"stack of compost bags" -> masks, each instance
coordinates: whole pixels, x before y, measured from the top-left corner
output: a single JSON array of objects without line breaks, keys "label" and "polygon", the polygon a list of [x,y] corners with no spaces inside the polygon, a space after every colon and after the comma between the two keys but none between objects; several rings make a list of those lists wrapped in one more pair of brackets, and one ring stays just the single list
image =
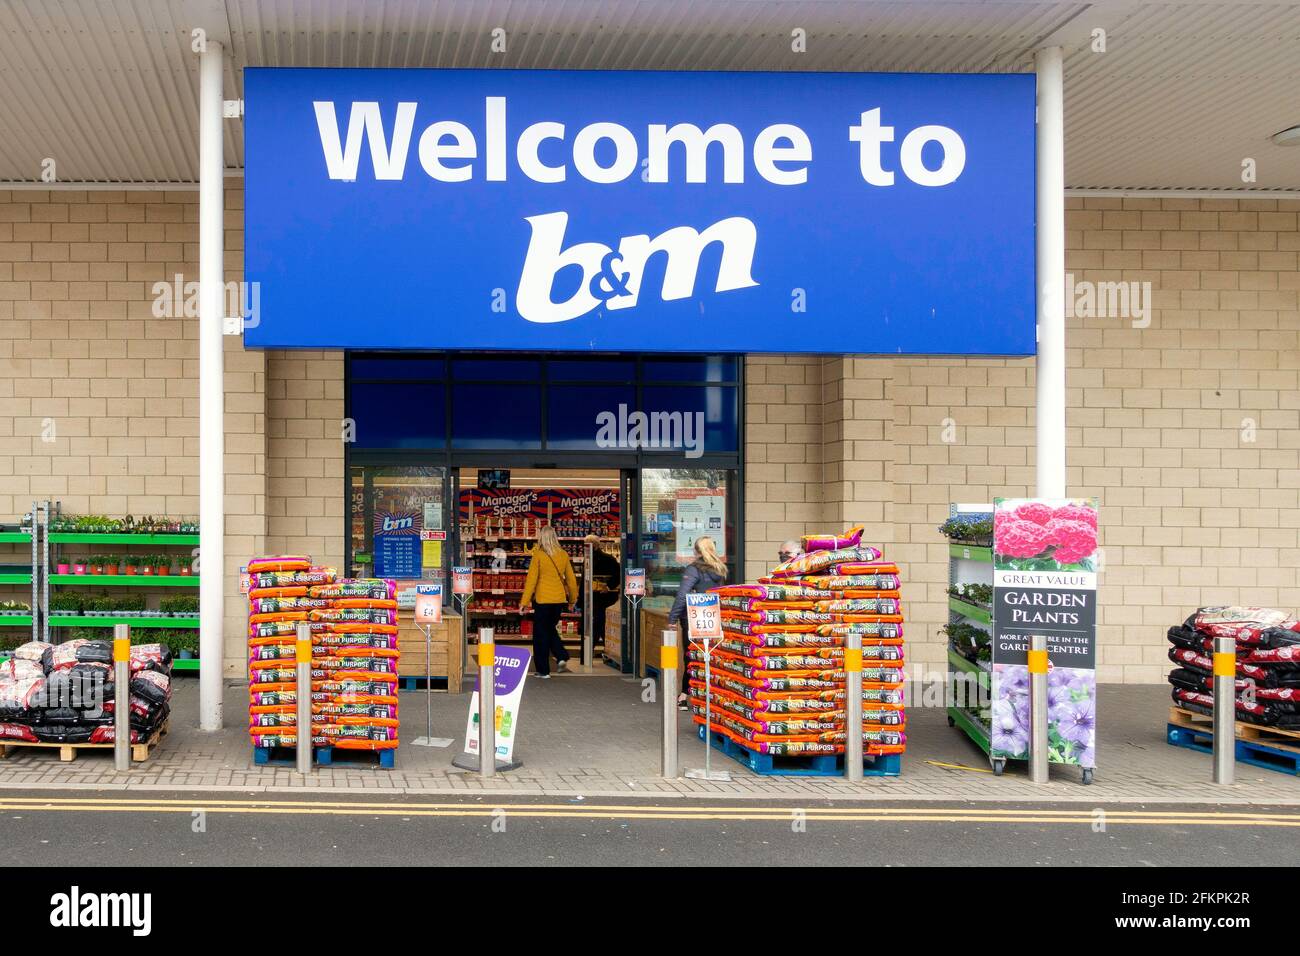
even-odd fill
[{"label": "stack of compost bags", "polygon": [[[16,648],[11,659],[0,666],[0,742],[37,742],[71,744],[110,744],[115,742],[114,720],[116,699],[111,641],[76,639],[55,645],[35,640]],[[141,644],[130,648],[130,723],[132,744],[150,740],[168,718],[171,693],[171,651],[163,644]]]},{"label": "stack of compost bags", "polygon": [[709,688],[704,685],[704,651],[693,643],[688,652],[688,686],[695,723],[705,723],[705,694],[710,696],[711,729],[749,750],[774,756],[843,754],[845,737],[845,638],[851,633],[861,634],[863,649],[863,734],[865,755],[902,754],[905,742],[903,629],[897,565],[881,560],[881,551],[860,544],[862,528],[855,528],[843,536],[805,536],[805,554],[783,564],[756,583],[719,587],[724,638],[711,649]]},{"label": "stack of compost bags", "polygon": [[1300,621],[1283,611],[1271,608],[1218,606],[1202,608],[1168,631],[1169,658],[1176,666],[1168,677],[1176,707],[1205,716],[1213,714],[1213,643],[1216,636],[1236,639],[1236,719],[1249,723],[1292,730],[1300,729]]},{"label": "stack of compost bags", "polygon": [[296,747],[297,739],[296,633],[299,622],[309,623],[312,642],[312,746],[354,750],[389,750],[398,748],[398,686],[397,606],[394,581],[387,579],[338,579],[334,569],[314,566],[306,556],[258,558],[250,563],[249,668],[250,692],[250,735],[255,748]]}]

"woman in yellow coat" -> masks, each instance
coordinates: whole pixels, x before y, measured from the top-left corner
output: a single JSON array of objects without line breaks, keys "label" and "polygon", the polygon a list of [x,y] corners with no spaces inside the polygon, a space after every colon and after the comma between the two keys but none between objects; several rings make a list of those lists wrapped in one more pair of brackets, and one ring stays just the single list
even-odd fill
[{"label": "woman in yellow coat", "polygon": [[548,524],[541,527],[537,543],[532,550],[525,586],[520,605],[520,612],[525,611],[531,602],[533,609],[533,637],[535,674],[539,679],[550,679],[550,655],[556,656],[559,672],[567,672],[569,655],[558,633],[557,626],[565,609],[572,611],[578,596],[578,587],[571,560],[561,546],[553,527]]}]

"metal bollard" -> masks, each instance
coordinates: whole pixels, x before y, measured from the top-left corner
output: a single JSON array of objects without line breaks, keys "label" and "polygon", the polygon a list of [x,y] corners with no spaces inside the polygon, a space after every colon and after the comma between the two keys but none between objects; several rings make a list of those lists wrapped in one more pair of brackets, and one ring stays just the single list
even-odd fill
[{"label": "metal bollard", "polygon": [[1048,695],[1047,691],[1048,659],[1045,635],[1031,635],[1027,658],[1030,686],[1030,733],[1029,778],[1032,783],[1047,783],[1049,778],[1048,723]]},{"label": "metal bollard", "polygon": [[481,776],[486,779],[496,776],[496,734],[495,711],[495,654],[494,633],[492,628],[481,628],[479,634],[478,656],[479,668],[479,762]]},{"label": "metal bollard", "polygon": [[661,769],[664,779],[675,779],[679,776],[677,698],[679,694],[679,659],[678,634],[675,628],[662,631],[662,646],[660,656],[662,711],[662,748]]},{"label": "metal bollard", "polygon": [[299,774],[308,775],[312,772],[313,761],[312,740],[312,682],[311,678],[312,648],[310,626],[306,621],[297,624],[295,649],[296,667],[296,691],[297,727],[296,766]]},{"label": "metal bollard", "polygon": [[113,650],[115,699],[114,704],[114,761],[117,772],[130,770],[131,759],[130,700],[130,652],[129,625],[118,624],[114,626]]},{"label": "metal bollard", "polygon": [[1236,645],[1235,638],[1214,638],[1213,669],[1213,692],[1214,702],[1213,725],[1213,783],[1220,785],[1233,785],[1235,775],[1235,715]]},{"label": "metal bollard", "polygon": [[844,659],[846,679],[845,717],[845,777],[851,783],[861,782],[863,778],[862,679],[862,636],[856,632],[846,636]]}]

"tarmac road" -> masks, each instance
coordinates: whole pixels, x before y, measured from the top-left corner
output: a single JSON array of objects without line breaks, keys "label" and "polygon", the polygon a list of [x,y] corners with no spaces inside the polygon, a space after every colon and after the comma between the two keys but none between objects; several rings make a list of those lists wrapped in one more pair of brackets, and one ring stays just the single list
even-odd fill
[{"label": "tarmac road", "polygon": [[660,800],[471,798],[319,794],[227,794],[168,792],[128,795],[17,790],[0,793],[0,866],[171,866],[528,865],[652,866],[656,865],[929,866],[939,865],[1116,866],[1294,866],[1300,815],[1296,808],[1126,805],[1111,809],[1084,805],[897,802],[875,804],[822,802],[802,808],[786,802],[665,799]]}]

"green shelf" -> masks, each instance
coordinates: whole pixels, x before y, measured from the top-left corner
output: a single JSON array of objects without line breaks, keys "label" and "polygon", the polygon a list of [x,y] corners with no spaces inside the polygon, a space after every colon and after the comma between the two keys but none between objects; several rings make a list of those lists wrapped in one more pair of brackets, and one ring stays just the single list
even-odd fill
[{"label": "green shelf", "polygon": [[48,534],[49,543],[62,544],[120,544],[196,546],[200,543],[199,534],[143,534],[121,533],[99,533],[52,532]]},{"label": "green shelf", "polygon": [[32,621],[32,615],[27,614],[23,615],[0,615],[0,627],[16,627],[20,626],[30,628]]},{"label": "green shelf", "polygon": [[30,533],[22,532],[0,532],[0,543],[28,543],[32,540]]},{"label": "green shelf", "polygon": [[988,610],[949,595],[949,609],[972,620],[987,624],[991,624],[991,612]]},{"label": "green shelf", "polygon": [[173,671],[198,671],[200,668],[200,659],[196,658],[187,659],[173,658],[172,665]]},{"label": "green shelf", "polygon": [[2,573],[0,576],[0,584],[31,584],[32,577],[30,573]]},{"label": "green shelf", "polygon": [[991,746],[990,732],[981,721],[964,709],[953,707],[949,707],[946,712],[950,720],[964,731],[977,746],[987,753]]},{"label": "green shelf", "polygon": [[198,587],[200,580],[198,575],[102,575],[49,574],[49,582],[53,585],[83,585],[149,587]]},{"label": "green shelf", "polygon": [[54,627],[111,627],[117,624],[126,624],[134,628],[147,628],[196,629],[200,626],[198,616],[190,618],[146,618],[105,615],[94,616],[56,615],[49,617],[49,626]]},{"label": "green shelf", "polygon": [[982,668],[977,664],[970,661],[949,647],[948,654],[948,663],[954,670],[976,674],[981,685],[986,688],[991,687],[991,672]]},{"label": "green shelf", "polygon": [[950,542],[949,550],[950,556],[961,559],[991,563],[993,559],[991,547],[983,547]]}]

